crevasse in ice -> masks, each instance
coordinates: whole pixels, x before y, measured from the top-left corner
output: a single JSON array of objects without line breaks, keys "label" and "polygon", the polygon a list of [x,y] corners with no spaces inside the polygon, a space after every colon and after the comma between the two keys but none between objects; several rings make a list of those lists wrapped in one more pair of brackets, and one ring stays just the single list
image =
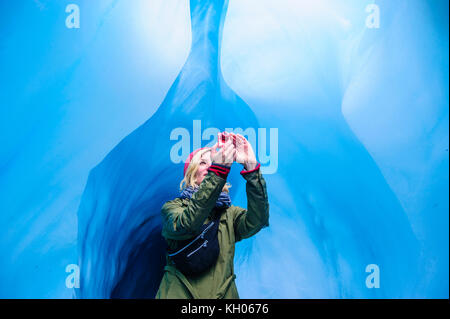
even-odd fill
[{"label": "crevasse in ice", "polygon": [[[241,298],[343,298],[448,297],[448,14],[448,1],[376,1],[380,9],[380,29],[366,28],[367,4],[360,1],[235,1],[136,1],[132,7],[127,1],[80,1],[82,22],[80,30],[65,29],[63,4],[41,1],[7,4],[15,19],[5,18],[0,33],[4,46],[0,53],[2,85],[0,96],[9,108],[1,108],[2,150],[0,158],[0,228],[0,281],[1,297],[71,297],[72,289],[66,287],[66,266],[73,263],[81,265],[81,281],[76,297],[154,297],[165,261],[159,214],[162,203],[177,196],[184,165],[171,162],[170,152],[176,141],[169,138],[175,128],[184,128],[190,132],[190,150],[208,144],[212,137],[194,139],[195,121],[201,119],[201,128],[268,128],[278,128],[277,140],[268,140],[266,151],[277,142],[277,171],[266,175],[270,205],[270,227],[236,245],[235,269]],[[233,204],[246,207],[245,184],[235,164],[230,177]],[[381,288],[367,288],[370,265],[378,265]],[[191,47],[183,52],[184,30],[189,31],[184,15],[192,33]],[[259,157],[264,168],[271,165]],[[35,27],[24,27],[25,19]]]}]

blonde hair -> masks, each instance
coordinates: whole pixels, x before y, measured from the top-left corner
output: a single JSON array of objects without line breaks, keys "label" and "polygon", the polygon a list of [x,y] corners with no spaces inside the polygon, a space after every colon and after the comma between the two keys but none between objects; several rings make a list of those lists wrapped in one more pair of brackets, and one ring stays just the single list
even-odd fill
[{"label": "blonde hair", "polygon": [[[196,184],[196,179],[195,177],[198,170],[199,164],[201,161],[202,156],[206,153],[211,151],[211,148],[207,148],[201,150],[196,153],[195,154],[191,160],[187,169],[184,177],[180,183],[180,191],[187,187],[191,186],[193,187],[200,186]],[[224,192],[230,193],[229,192],[229,188],[231,188],[231,184],[227,182],[224,186],[222,190]]]}]

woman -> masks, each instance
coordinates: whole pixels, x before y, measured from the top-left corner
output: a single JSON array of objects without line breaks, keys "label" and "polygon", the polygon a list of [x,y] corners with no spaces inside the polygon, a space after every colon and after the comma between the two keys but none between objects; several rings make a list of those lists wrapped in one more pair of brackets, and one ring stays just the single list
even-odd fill
[{"label": "woman", "polygon": [[[242,135],[236,134],[224,135],[230,138],[222,145],[217,143],[211,148],[203,148],[195,151],[188,158],[185,165],[184,178],[179,187],[183,189],[180,197],[165,203],[162,208],[163,227],[162,234],[168,245],[167,264],[156,298],[178,298],[182,299],[201,298],[239,298],[235,282],[234,266],[233,262],[236,242],[254,235],[263,227],[268,226],[269,214],[269,206],[265,181],[260,171],[260,165],[257,161],[251,145]],[[218,221],[217,235],[219,250],[217,260],[199,274],[191,275],[186,274],[175,262],[174,255],[186,248],[186,242],[198,237],[207,224],[213,225],[213,221]],[[232,205],[228,193],[229,185],[226,181],[231,165],[235,161],[244,165],[241,175],[246,179],[247,203],[248,210]],[[219,133],[219,143],[221,137]]]}]

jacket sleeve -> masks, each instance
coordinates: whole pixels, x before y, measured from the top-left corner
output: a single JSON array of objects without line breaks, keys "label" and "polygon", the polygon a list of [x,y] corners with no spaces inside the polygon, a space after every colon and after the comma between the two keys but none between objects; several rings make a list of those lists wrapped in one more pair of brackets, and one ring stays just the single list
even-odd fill
[{"label": "jacket sleeve", "polygon": [[249,172],[242,171],[241,173],[246,180],[247,206],[247,210],[236,206],[237,210],[235,214],[234,221],[235,238],[236,242],[252,236],[264,227],[269,226],[269,205],[267,193],[266,184],[258,165],[258,168]]},{"label": "jacket sleeve", "polygon": [[200,185],[198,190],[188,202],[188,206],[182,206],[179,200],[172,200],[164,204],[161,211],[163,222],[162,236],[168,239],[179,240],[183,240],[191,238],[198,234],[204,222],[214,207],[219,196],[227,180],[218,176],[213,171],[209,171]]}]

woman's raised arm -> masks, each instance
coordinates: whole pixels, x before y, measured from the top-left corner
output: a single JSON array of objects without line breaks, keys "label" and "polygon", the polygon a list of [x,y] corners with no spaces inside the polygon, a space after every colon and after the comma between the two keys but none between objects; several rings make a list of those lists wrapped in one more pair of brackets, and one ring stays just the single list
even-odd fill
[{"label": "woman's raised arm", "polygon": [[226,179],[235,156],[234,144],[231,141],[227,143],[216,152],[217,142],[211,149],[211,158],[212,164],[208,169],[208,173],[200,184],[198,191],[197,190],[188,202],[187,208],[181,204],[180,199],[175,199],[164,204],[161,212],[163,220],[163,227],[162,234],[165,238],[177,240],[184,240],[198,235],[202,225],[214,207],[219,196],[226,182]]},{"label": "woman's raised arm", "polygon": [[161,211],[163,222],[162,236],[168,239],[179,240],[188,239],[197,235],[204,222],[214,207],[219,196],[227,180],[221,177],[211,170],[210,170],[200,185],[198,190],[188,202],[187,206],[181,205],[181,199],[172,200],[164,204]]},{"label": "woman's raised arm", "polygon": [[234,222],[235,240],[237,242],[241,240],[252,236],[264,227],[269,225],[269,205],[266,186],[266,183],[260,171],[260,164],[258,164],[255,169],[248,171],[242,171],[241,174],[246,180],[247,206],[247,210],[240,208],[235,212]]}]

